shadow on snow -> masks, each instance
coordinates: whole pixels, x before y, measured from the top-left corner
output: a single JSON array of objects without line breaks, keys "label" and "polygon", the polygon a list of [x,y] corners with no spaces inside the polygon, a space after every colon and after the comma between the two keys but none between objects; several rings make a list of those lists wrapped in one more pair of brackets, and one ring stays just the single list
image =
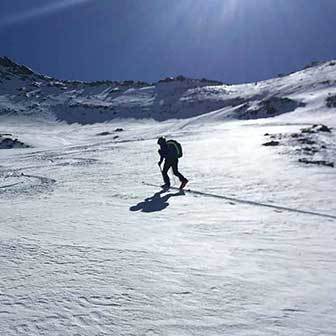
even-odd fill
[{"label": "shadow on snow", "polygon": [[133,206],[130,207],[130,211],[135,212],[135,211],[139,211],[149,213],[154,212],[161,211],[168,207],[169,205],[168,201],[170,197],[182,196],[186,194],[182,191],[179,191],[175,193],[171,193],[165,194],[168,190],[162,190],[158,192],[157,192],[152,196],[147,198],[142,202],[138,203],[137,205]]},{"label": "shadow on snow", "polygon": [[[278,210],[309,215],[322,217],[331,219],[336,220],[336,215],[332,215],[318,212],[298,209],[291,208],[283,206],[264,203],[253,201],[247,200],[231,197],[204,192],[194,190],[190,189],[184,189],[182,193],[186,192],[191,194],[196,195],[214,198],[225,200],[233,202],[255,206],[264,207]],[[157,185],[143,182],[144,185],[156,187]],[[171,189],[180,190],[175,187],[171,187]],[[181,193],[181,192],[174,194],[177,195]]]}]

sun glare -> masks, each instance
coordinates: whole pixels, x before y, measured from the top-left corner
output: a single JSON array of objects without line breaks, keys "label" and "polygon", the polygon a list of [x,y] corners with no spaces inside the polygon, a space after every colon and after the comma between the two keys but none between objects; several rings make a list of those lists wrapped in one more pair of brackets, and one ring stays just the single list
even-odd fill
[{"label": "sun glare", "polygon": [[20,13],[2,18],[0,24],[0,28],[2,28],[26,22],[26,21],[30,20],[47,15],[78,5],[92,1],[93,0],[64,0],[62,1],[58,1],[53,4],[43,6],[38,8],[34,8],[30,10]]}]

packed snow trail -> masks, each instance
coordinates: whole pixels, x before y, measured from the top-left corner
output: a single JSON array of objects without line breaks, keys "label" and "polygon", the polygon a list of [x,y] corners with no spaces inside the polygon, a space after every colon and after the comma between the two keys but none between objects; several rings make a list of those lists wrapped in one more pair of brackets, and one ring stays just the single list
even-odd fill
[{"label": "packed snow trail", "polygon": [[[334,168],[301,166],[292,155],[261,146],[264,132],[294,131],[302,127],[298,118],[293,126],[288,121],[283,125],[278,119],[266,124],[234,123],[183,126],[176,122],[157,124],[143,122],[137,123],[99,124],[91,126],[14,122],[3,122],[2,127],[36,148],[0,151],[0,182],[6,184],[23,182],[0,191],[0,334],[8,336],[26,335],[200,335],[264,335],[303,336],[332,335],[336,329],[336,245],[336,227],[333,219],[244,204],[231,205],[220,198],[173,196],[155,202],[143,211],[145,200],[150,204],[158,190],[141,184],[142,180],[162,182],[156,163],[158,159],[155,137],[163,134],[181,141],[185,154],[180,163],[181,171],[192,180],[195,191],[207,185],[207,192],[239,199],[256,200],[266,204],[285,204],[294,209],[318,209],[323,213],[336,214],[336,176]],[[118,139],[113,139],[114,134],[101,139],[95,135],[118,126],[125,128]]]},{"label": "packed snow trail", "polygon": [[4,185],[0,186],[1,189],[9,188],[23,183],[24,182],[15,182],[17,183],[7,184],[9,185]]},{"label": "packed snow trail", "polygon": [[[238,198],[229,197],[221,195],[193,190],[188,188],[181,190],[180,188],[174,187],[171,186],[169,189],[178,190],[182,193],[186,192],[189,193],[196,195],[221,199],[249,205],[265,207],[292,212],[293,212],[310,215],[323,217],[327,218],[334,219],[336,220],[336,215],[330,215],[317,212],[310,211],[290,208],[282,206],[276,205],[266,204],[254,201],[238,199]],[[160,188],[160,187],[161,186],[144,182],[142,183],[146,185],[155,187]]]}]

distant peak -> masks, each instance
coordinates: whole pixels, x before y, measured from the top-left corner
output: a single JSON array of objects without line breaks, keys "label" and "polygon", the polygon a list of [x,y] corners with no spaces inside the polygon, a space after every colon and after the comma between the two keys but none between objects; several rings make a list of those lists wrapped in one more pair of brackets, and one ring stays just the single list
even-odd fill
[{"label": "distant peak", "polygon": [[2,66],[6,68],[11,68],[11,70],[17,74],[26,75],[31,75],[35,73],[29,68],[24,65],[20,65],[13,61],[9,58],[5,56],[1,57],[0,58],[0,66]]},{"label": "distant peak", "polygon": [[186,77],[182,75],[179,75],[175,77],[167,77],[158,81],[158,83],[162,83],[179,82],[199,82],[207,84],[216,85],[223,85],[223,82],[218,81],[214,80],[209,80],[205,78],[199,79],[194,79]]},{"label": "distant peak", "polygon": [[10,67],[17,66],[17,64],[7,57],[5,56],[1,57],[0,58],[0,65],[4,66],[5,67]]}]

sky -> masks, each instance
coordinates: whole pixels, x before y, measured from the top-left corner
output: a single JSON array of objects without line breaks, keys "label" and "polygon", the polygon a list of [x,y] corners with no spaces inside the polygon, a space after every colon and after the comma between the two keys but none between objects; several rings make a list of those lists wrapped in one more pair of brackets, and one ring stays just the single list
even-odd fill
[{"label": "sky", "polygon": [[257,81],[274,77],[281,73],[286,73],[300,69],[307,64],[313,61],[336,59],[336,0],[28,0],[0,0],[0,56],[6,56],[21,64],[25,64],[38,72],[62,79],[93,81],[94,80],[137,80],[153,82],[169,76],[184,75],[188,77],[220,80],[226,83],[240,83]]}]

